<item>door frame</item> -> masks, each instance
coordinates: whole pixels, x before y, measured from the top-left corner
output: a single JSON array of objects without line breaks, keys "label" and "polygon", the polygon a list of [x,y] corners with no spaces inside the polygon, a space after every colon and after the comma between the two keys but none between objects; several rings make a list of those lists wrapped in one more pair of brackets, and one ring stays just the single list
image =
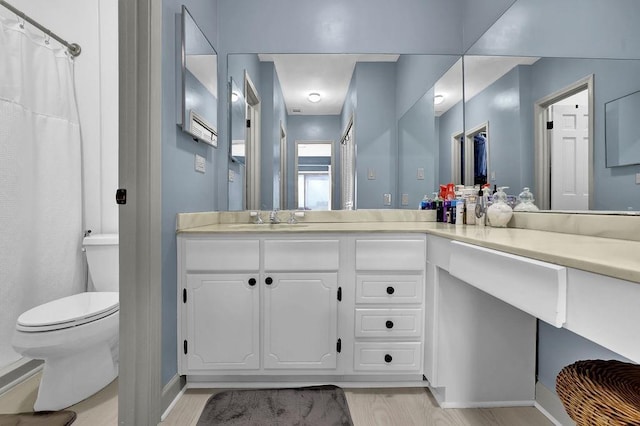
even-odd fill
[{"label": "door frame", "polygon": [[474,172],[475,168],[475,156],[474,139],[475,135],[482,132],[486,133],[486,142],[485,149],[486,147],[487,177],[487,183],[491,183],[491,167],[490,152],[491,138],[489,130],[489,122],[487,121],[472,128],[465,133],[465,144],[464,148],[466,153],[465,160],[465,185],[474,187],[475,183],[475,176]]},{"label": "door frame", "polygon": [[246,196],[245,205],[247,210],[259,210],[261,207],[261,127],[261,100],[257,90],[246,69],[244,72],[244,88],[245,100],[247,105],[246,118],[251,124],[246,133],[246,163],[245,174]]},{"label": "door frame", "polygon": [[126,204],[119,205],[119,280],[120,292],[118,408],[118,424],[123,425],[157,425],[160,420],[162,388],[161,371],[162,349],[161,345],[162,267],[162,205],[161,201],[162,181],[162,113],[162,0],[119,0],[118,5],[119,40],[118,45],[119,71],[119,130],[118,187],[126,190]]},{"label": "door frame", "polygon": [[288,158],[287,151],[287,135],[284,123],[280,119],[280,183],[279,181],[280,189],[280,201],[279,205],[281,210],[285,210],[287,207],[287,176],[288,178],[287,163]]},{"label": "door frame", "polygon": [[551,206],[551,158],[550,153],[551,133],[547,130],[548,114],[548,107],[563,99],[585,90],[587,91],[588,103],[588,191],[589,198],[588,205],[589,210],[593,210],[594,182],[594,168],[593,164],[594,154],[593,140],[594,136],[594,75],[590,74],[571,84],[538,100],[534,104],[534,144],[535,148],[534,161],[534,175],[535,189],[534,194],[537,204],[541,210],[548,210]]}]

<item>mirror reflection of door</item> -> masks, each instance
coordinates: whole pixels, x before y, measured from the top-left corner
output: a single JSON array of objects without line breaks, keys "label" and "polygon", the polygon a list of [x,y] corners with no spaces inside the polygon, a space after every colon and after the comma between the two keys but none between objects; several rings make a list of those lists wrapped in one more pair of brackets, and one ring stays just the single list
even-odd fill
[{"label": "mirror reflection of door", "polygon": [[356,178],[355,153],[356,149],[355,138],[353,128],[353,117],[350,118],[347,129],[341,139],[340,148],[340,156],[341,166],[340,171],[341,193],[341,208],[345,210],[356,210],[355,199]]},{"label": "mirror reflection of door", "polygon": [[589,143],[588,120],[588,100],[587,91],[586,90],[550,105],[548,114],[552,121],[550,136],[551,160],[551,208],[563,210],[588,210],[589,206],[588,173],[588,155]]},{"label": "mirror reflection of door", "polygon": [[260,188],[261,152],[260,140],[261,130],[261,119],[260,96],[248,73],[245,71],[245,80],[246,118],[246,208],[250,210],[257,210],[261,209]]},{"label": "mirror reflection of door", "polygon": [[459,184],[468,186],[483,185],[489,182],[489,138],[488,123],[484,123],[466,132],[466,136],[459,132],[452,135],[452,158],[451,162],[452,180],[455,184]]},{"label": "mirror reflection of door", "polygon": [[280,121],[280,142],[279,146],[280,152],[280,167],[276,185],[279,186],[279,203],[274,198],[274,206],[279,205],[280,209],[282,210],[286,209],[287,191],[287,175],[288,177],[287,168],[287,139],[286,130],[282,121]]},{"label": "mirror reflection of door", "polygon": [[333,189],[334,152],[333,147],[333,141],[296,141],[295,146],[295,198],[297,202],[297,208],[307,210],[332,210],[331,202]]}]

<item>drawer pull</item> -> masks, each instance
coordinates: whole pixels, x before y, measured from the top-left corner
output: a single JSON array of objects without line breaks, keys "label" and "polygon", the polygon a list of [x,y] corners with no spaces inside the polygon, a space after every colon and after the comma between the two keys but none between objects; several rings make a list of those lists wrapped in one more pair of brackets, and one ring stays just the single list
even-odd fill
[{"label": "drawer pull", "polygon": [[265,280],[265,282],[267,285],[271,285],[273,283],[273,279],[271,277],[267,277]]},{"label": "drawer pull", "polygon": [[386,354],[384,358],[384,361],[387,363],[391,363],[392,359],[392,356],[390,354]]},{"label": "drawer pull", "polygon": [[395,290],[392,286],[388,286],[386,289],[387,294],[391,295],[394,294]]},{"label": "drawer pull", "polygon": [[248,284],[251,286],[254,286],[256,284],[256,280],[255,278],[251,278],[248,280]]},{"label": "drawer pull", "polygon": [[393,321],[387,320],[385,324],[387,329],[392,329],[394,325]]}]

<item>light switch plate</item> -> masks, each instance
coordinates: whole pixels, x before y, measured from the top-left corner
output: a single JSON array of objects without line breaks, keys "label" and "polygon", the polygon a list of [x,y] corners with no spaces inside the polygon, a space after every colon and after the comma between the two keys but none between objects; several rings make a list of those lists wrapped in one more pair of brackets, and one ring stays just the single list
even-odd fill
[{"label": "light switch plate", "polygon": [[205,157],[195,154],[195,171],[202,173],[206,173],[206,162]]},{"label": "light switch plate", "polygon": [[640,173],[636,173],[635,178],[635,183],[639,185],[640,185]]},{"label": "light switch plate", "polygon": [[230,182],[234,182],[235,178],[235,174],[234,170],[229,170],[228,175],[228,181]]},{"label": "light switch plate", "polygon": [[490,179],[491,181],[495,181],[496,179],[496,175],[495,171],[492,171],[490,174]]},{"label": "light switch plate", "polygon": [[424,168],[421,167],[417,169],[417,180],[424,180],[425,178],[425,173]]},{"label": "light switch plate", "polygon": [[409,204],[409,194],[403,192],[401,200],[401,204],[404,206],[408,206]]},{"label": "light switch plate", "polygon": [[391,195],[390,193],[387,193],[383,194],[383,204],[386,206],[390,206],[391,204]]},{"label": "light switch plate", "polygon": [[376,176],[375,169],[369,168],[367,170],[367,176],[368,180],[375,180],[376,178]]}]

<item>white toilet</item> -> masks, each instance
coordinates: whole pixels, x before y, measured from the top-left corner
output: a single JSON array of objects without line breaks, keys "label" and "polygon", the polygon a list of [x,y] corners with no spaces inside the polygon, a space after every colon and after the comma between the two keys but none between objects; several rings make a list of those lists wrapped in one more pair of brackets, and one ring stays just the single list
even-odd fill
[{"label": "white toilet", "polygon": [[118,234],[113,234],[85,236],[83,243],[94,291],[77,294],[49,302],[26,311],[18,318],[12,344],[15,350],[25,357],[44,360],[44,366],[34,411],[60,410],[76,403],[97,392],[116,378],[118,374],[119,291]]}]

